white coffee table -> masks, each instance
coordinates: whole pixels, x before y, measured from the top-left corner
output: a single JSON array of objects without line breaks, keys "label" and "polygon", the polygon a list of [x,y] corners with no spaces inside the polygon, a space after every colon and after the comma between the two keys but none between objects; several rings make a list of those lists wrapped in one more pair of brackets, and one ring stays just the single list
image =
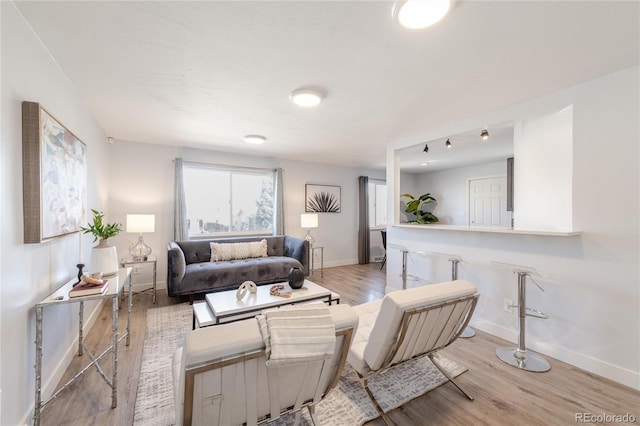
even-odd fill
[{"label": "white coffee table", "polygon": [[338,294],[306,279],[301,289],[292,290],[287,282],[279,283],[285,287],[281,292],[291,291],[292,295],[288,298],[270,295],[270,289],[274,284],[259,285],[255,294],[247,294],[239,301],[236,297],[236,290],[210,293],[205,296],[205,302],[193,303],[193,328],[204,327],[236,321],[256,316],[264,309],[280,306],[321,300],[330,305],[334,303],[340,303],[340,298]]}]

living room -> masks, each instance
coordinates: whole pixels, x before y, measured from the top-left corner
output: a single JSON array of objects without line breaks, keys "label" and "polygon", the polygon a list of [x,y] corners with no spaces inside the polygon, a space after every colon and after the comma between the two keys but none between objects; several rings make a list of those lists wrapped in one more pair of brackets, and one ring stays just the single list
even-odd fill
[{"label": "living room", "polygon": [[[0,283],[1,329],[1,424],[28,424],[33,411],[35,332],[34,304],[75,275],[79,258],[90,259],[92,238],[72,234],[40,244],[23,244],[22,130],[21,101],[37,101],[88,145],[88,207],[106,211],[109,220],[124,223],[128,213],[154,213],[157,229],[144,237],[158,258],[159,288],[163,290],[166,272],[165,246],[173,237],[173,160],[179,157],[189,161],[284,170],[285,233],[302,237],[307,231],[300,226],[307,182],[341,186],[341,214],[321,214],[318,228],[312,229],[318,245],[324,246],[324,269],[358,263],[358,175],[387,181],[389,192],[389,245],[409,248],[409,273],[432,282],[450,280],[449,259],[433,253],[455,254],[463,259],[460,274],[478,286],[482,298],[471,325],[480,330],[513,342],[517,340],[516,316],[503,311],[503,299],[516,300],[516,276],[498,263],[536,268],[544,294],[529,284],[530,305],[552,315],[547,322],[528,318],[528,344],[535,351],[638,390],[640,386],[638,232],[638,5],[630,1],[607,7],[606,2],[591,2],[616,16],[600,24],[625,40],[633,39],[626,56],[604,59],[587,74],[575,73],[546,86],[542,80],[513,78],[519,85],[530,86],[531,92],[518,92],[519,98],[487,99],[484,105],[474,92],[481,85],[459,71],[442,85],[447,89],[460,85],[470,92],[467,106],[451,101],[457,110],[441,104],[425,106],[425,126],[418,127],[415,113],[407,113],[407,129],[394,129],[384,145],[368,146],[369,132],[349,136],[363,153],[354,160],[330,144],[319,144],[298,159],[263,151],[234,151],[226,147],[210,147],[195,139],[188,145],[142,142],[134,136],[118,137],[109,132],[121,124],[100,122],[100,113],[91,109],[92,101],[84,97],[82,74],[71,76],[62,65],[70,52],[58,52],[33,29],[44,17],[29,22],[28,7],[12,2],[2,2],[2,135],[0,174],[3,178],[0,205],[2,216]],[[414,177],[403,174],[395,163],[395,151],[420,145],[419,156],[425,141],[443,141],[448,136],[516,119],[530,119],[561,110],[565,105],[573,105],[571,161],[572,173],[570,223],[569,236],[483,234],[451,230],[400,228],[400,193],[422,193]],[[44,387],[50,394],[71,361],[77,336],[77,308],[70,305],[45,312]],[[388,288],[401,288],[402,249],[389,247],[386,274]],[[88,303],[86,312],[89,327],[98,320],[100,306]],[[605,42],[597,46],[575,45],[576,52],[615,50]],[[119,253],[126,253],[129,233],[114,238]],[[579,55],[548,65],[562,74],[565,62],[585,60]],[[151,129],[154,125],[152,110],[141,112],[141,121]],[[470,7],[463,2],[454,9],[447,22]],[[310,111],[296,112],[299,122],[308,124]],[[135,279],[148,283],[151,275],[144,271]],[[494,63],[484,66],[496,72],[506,64]],[[590,8],[584,21],[599,15]],[[110,99],[109,90],[93,95]],[[409,100],[407,110],[421,103]],[[120,109],[119,101],[113,100],[112,109]],[[631,17],[617,26],[620,16]],[[328,108],[332,93],[321,107]],[[318,161],[329,156],[335,161]],[[531,62],[532,68],[545,66]],[[144,75],[136,84],[143,86]],[[359,165],[346,165],[348,159]]]}]

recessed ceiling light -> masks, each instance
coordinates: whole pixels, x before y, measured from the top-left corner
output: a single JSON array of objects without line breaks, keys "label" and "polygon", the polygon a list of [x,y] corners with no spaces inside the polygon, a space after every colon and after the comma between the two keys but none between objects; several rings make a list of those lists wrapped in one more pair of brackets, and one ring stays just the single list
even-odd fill
[{"label": "recessed ceiling light", "polygon": [[302,88],[293,91],[290,95],[290,98],[296,105],[304,107],[311,107],[316,106],[322,102],[324,95],[319,91],[315,89]]},{"label": "recessed ceiling light", "polygon": [[483,131],[482,129],[481,135],[480,135],[483,140],[487,140],[489,138],[489,134],[487,130],[485,128]]},{"label": "recessed ceiling light", "polygon": [[394,5],[392,14],[394,19],[398,21],[403,27],[411,29],[421,29],[432,25],[444,18],[451,9],[451,0],[408,0],[398,2]]},{"label": "recessed ceiling light", "polygon": [[244,136],[244,141],[248,143],[257,145],[262,144],[266,141],[266,137],[265,137],[261,135],[248,135]]}]

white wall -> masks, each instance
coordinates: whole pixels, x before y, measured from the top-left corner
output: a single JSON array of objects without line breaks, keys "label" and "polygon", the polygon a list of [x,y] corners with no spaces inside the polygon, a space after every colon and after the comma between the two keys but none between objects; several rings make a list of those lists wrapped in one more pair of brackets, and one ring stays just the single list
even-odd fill
[{"label": "white wall", "polygon": [[[479,123],[503,122],[539,116],[559,110],[564,105],[573,104],[573,227],[582,234],[574,237],[531,236],[430,229],[426,226],[418,230],[390,227],[389,242],[405,246],[414,251],[435,252],[461,255],[468,263],[462,264],[459,276],[477,284],[481,297],[471,325],[516,343],[517,317],[502,310],[503,298],[516,299],[516,276],[506,269],[491,263],[497,261],[533,267],[550,278],[537,280],[546,290],[543,294],[533,285],[528,285],[528,305],[550,314],[549,320],[529,318],[527,322],[527,347],[640,390],[640,301],[638,260],[640,256],[639,202],[640,186],[638,169],[639,153],[639,67],[634,67],[540,98],[502,110],[469,121],[469,128],[478,127]],[[408,272],[424,279],[416,285],[450,279],[450,267],[446,257],[411,254]],[[397,250],[388,250],[387,283],[391,288],[400,288],[401,253]],[[395,173],[387,173],[387,179],[393,179]]]},{"label": "white wall", "polygon": [[[300,227],[300,214],[304,213],[305,183],[341,185],[341,213],[319,213],[319,227],[312,230],[317,246],[324,246],[324,267],[357,263],[358,176],[363,175],[379,178],[384,177],[384,172],[369,170],[281,160],[265,157],[234,154],[208,150],[184,148],[124,141],[118,141],[109,146],[111,161],[110,176],[109,209],[114,220],[125,223],[127,213],[147,213],[156,215],[156,233],[145,235],[145,240],[158,258],[158,288],[166,288],[166,246],[173,238],[173,194],[174,158],[181,157],[185,161],[191,161],[238,166],[265,168],[282,167],[284,171],[285,234],[303,237],[307,232]],[[114,238],[120,255],[126,254],[128,240],[135,240],[135,235],[124,233]],[[140,285],[148,285],[151,281],[150,271],[141,269],[141,275],[134,277],[134,282]],[[320,260],[318,256],[316,266]]]},{"label": "white wall", "polygon": [[517,123],[514,128],[514,195],[514,229],[561,230],[572,231],[572,227],[573,133],[573,106],[567,106],[558,112]]},{"label": "white wall", "polygon": [[[77,274],[76,265],[79,259],[79,233],[38,244],[23,245],[22,176],[22,150],[21,101],[40,102],[54,116],[77,135],[87,145],[88,161],[88,203],[91,208],[106,209],[108,154],[106,148],[106,136],[90,114],[66,77],[22,18],[12,2],[1,2],[1,102],[0,187],[2,204],[0,225],[1,229],[0,309],[1,341],[0,363],[2,396],[0,425],[26,424],[33,413],[34,390],[35,336],[34,305],[59,286]],[[44,309],[43,372],[43,397],[49,395],[72,358],[77,338],[78,303]],[[95,317],[97,305],[93,303],[85,306],[85,320]],[[83,236],[84,258],[89,258],[91,238]]]},{"label": "white wall", "polygon": [[418,190],[413,195],[417,196],[429,192],[437,201],[433,213],[438,217],[441,224],[469,226],[469,202],[468,189],[469,179],[475,178],[488,177],[507,176],[507,165],[506,160],[501,162],[494,162],[431,172],[416,175]]}]

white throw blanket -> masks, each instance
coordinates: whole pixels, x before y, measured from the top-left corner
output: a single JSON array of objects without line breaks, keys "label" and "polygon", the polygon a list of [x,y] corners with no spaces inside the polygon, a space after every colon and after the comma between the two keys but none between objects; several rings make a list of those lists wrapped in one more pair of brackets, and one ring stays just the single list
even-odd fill
[{"label": "white throw blanket", "polygon": [[276,310],[268,311],[256,317],[266,346],[266,364],[273,367],[320,360],[330,358],[333,354],[336,341],[334,323],[327,307],[323,304],[304,304],[306,305],[286,306]]}]

